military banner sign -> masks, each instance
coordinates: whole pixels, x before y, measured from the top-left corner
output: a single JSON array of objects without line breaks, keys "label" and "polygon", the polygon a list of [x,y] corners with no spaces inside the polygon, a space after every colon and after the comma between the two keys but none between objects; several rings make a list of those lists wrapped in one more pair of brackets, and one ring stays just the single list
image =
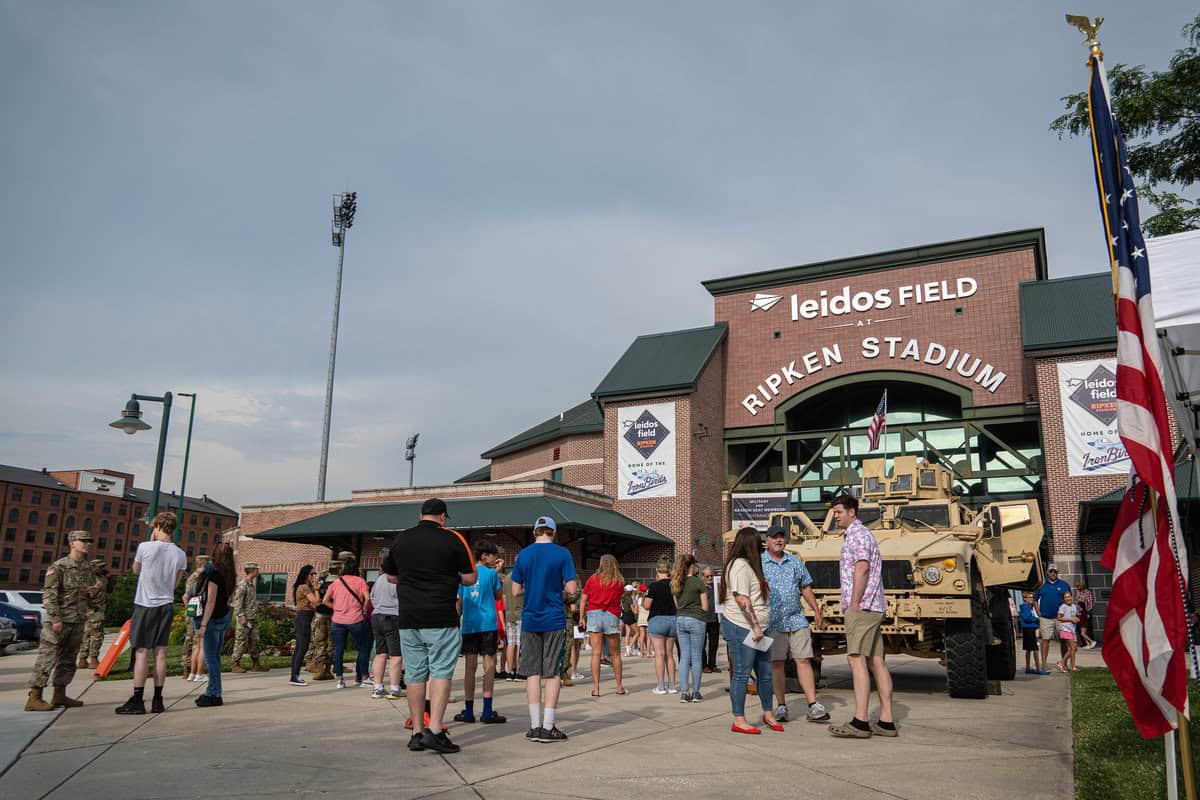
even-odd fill
[{"label": "military banner sign", "polygon": [[674,402],[625,407],[618,410],[618,499],[624,500],[645,497],[674,497],[676,493],[676,423]]},{"label": "military banner sign", "polygon": [[1116,367],[1115,359],[1093,360],[1058,364],[1058,379],[1069,471],[1070,476],[1101,475],[1123,475],[1128,473],[1130,468],[1129,456],[1119,436],[1117,422]]}]

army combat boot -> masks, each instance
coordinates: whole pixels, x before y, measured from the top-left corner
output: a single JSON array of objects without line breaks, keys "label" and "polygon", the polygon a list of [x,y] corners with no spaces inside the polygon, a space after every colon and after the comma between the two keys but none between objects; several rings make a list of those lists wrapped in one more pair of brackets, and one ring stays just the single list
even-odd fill
[{"label": "army combat boot", "polygon": [[29,690],[27,701],[24,708],[26,712],[36,711],[45,712],[54,710],[54,706],[46,702],[42,696],[44,690],[40,687],[34,687]]},{"label": "army combat boot", "polygon": [[259,659],[255,658],[252,661],[252,665],[249,671],[252,672],[267,672],[271,669],[266,667],[260,664]]},{"label": "army combat boot", "polygon": [[81,707],[85,704],[79,700],[67,697],[64,686],[55,686],[52,698],[50,702],[53,707],[62,706],[66,708],[72,708]]},{"label": "army combat boot", "polygon": [[329,669],[328,665],[322,665],[318,673],[312,679],[316,681],[333,680],[334,676]]},{"label": "army combat boot", "polygon": [[241,659],[239,658],[232,662],[231,673],[244,673],[247,671],[241,664]]},{"label": "army combat boot", "polygon": [[97,658],[90,658],[87,663],[86,669],[97,670],[99,665]]},{"label": "army combat boot", "polygon": [[87,668],[87,660],[85,655],[79,654],[77,662],[77,669],[83,670]]}]

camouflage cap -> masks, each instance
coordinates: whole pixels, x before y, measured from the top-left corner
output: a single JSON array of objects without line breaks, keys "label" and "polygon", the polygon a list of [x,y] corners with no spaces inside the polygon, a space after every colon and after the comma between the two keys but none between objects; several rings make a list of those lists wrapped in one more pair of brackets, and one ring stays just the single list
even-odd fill
[{"label": "camouflage cap", "polygon": [[341,560],[330,560],[327,564],[327,571],[332,572],[337,572],[342,569],[343,563]]},{"label": "camouflage cap", "polygon": [[70,532],[68,538],[69,542],[81,541],[91,543],[93,540],[90,532],[83,530],[77,530]]},{"label": "camouflage cap", "polygon": [[246,571],[257,569],[259,569],[259,563],[252,561],[248,561],[244,563],[243,568]]},{"label": "camouflage cap", "polygon": [[211,560],[209,556],[204,554],[196,555],[194,560],[197,565],[208,563]]},{"label": "camouflage cap", "polygon": [[350,551],[343,550],[338,553],[338,560],[344,563],[344,562],[355,559],[354,553]]},{"label": "camouflage cap", "polygon": [[94,567],[105,567],[108,563],[102,558],[97,558],[91,560],[90,564]]}]

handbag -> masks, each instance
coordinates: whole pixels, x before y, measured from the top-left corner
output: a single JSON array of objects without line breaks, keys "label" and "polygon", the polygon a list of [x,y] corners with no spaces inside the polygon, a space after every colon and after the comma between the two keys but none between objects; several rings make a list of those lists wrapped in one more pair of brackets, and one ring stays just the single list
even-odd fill
[{"label": "handbag", "polygon": [[185,609],[185,616],[193,619],[198,618],[202,619],[204,608],[204,600],[206,596],[206,590],[208,582],[208,574],[206,572],[198,584]]}]

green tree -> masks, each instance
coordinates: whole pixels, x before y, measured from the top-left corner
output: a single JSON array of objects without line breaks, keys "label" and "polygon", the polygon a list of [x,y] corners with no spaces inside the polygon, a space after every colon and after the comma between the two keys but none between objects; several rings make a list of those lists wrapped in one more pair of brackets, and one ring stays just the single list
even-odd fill
[{"label": "green tree", "polygon": [[[1131,172],[1143,181],[1137,191],[1159,212],[1143,221],[1143,232],[1149,236],[1159,236],[1200,228],[1200,202],[1181,196],[1176,189],[1186,189],[1200,181],[1200,14],[1181,30],[1189,45],[1176,52],[1164,72],[1149,71],[1143,66],[1114,65],[1108,72],[1112,101],[1126,141]],[[1086,91],[1061,98],[1067,112],[1053,121],[1049,128],[1061,137],[1090,134]]]},{"label": "green tree", "polygon": [[131,571],[127,571],[117,578],[115,585],[108,597],[105,612],[105,626],[120,626],[131,617],[137,585],[137,576]]}]

